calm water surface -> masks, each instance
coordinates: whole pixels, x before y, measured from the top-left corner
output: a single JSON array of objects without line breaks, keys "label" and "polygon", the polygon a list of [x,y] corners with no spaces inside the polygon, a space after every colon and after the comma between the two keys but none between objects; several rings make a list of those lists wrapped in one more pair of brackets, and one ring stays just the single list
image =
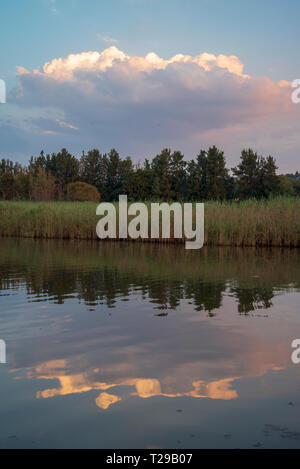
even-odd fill
[{"label": "calm water surface", "polygon": [[62,447],[123,448],[300,448],[300,366],[291,363],[291,341],[300,337],[300,250],[206,249],[199,251],[185,251],[183,246],[164,247],[159,245],[18,240],[0,240],[0,338],[7,342],[7,364],[0,364],[0,448],[58,448]]}]

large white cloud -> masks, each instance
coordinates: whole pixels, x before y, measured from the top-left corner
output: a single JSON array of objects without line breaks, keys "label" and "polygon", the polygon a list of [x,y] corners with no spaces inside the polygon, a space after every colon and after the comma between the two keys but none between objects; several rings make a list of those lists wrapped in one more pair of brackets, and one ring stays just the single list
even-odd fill
[{"label": "large white cloud", "polygon": [[[292,105],[290,84],[283,80],[277,83],[266,77],[254,77],[244,74],[244,64],[235,56],[216,55],[203,53],[195,57],[179,54],[166,61],[153,52],[143,57],[129,56],[113,46],[101,52],[86,52],[52,60],[40,69],[30,72],[22,67],[18,68],[18,87],[11,101],[19,110],[18,120],[6,119],[5,126],[14,126],[14,133],[20,132],[19,147],[23,140],[27,151],[29,139],[33,153],[42,147],[53,152],[63,145],[79,153],[84,148],[98,146],[105,150],[115,146],[123,153],[131,153],[134,158],[150,156],[164,146],[178,147],[190,157],[198,151],[200,147],[216,143],[223,146],[228,152],[237,151],[237,142],[242,148],[244,142],[264,151],[279,153],[280,158],[284,157],[284,146],[281,136],[281,128],[297,146],[299,128],[300,106]],[[11,154],[14,150],[14,142],[6,141],[6,148]],[[18,153],[22,148],[15,148]]]}]

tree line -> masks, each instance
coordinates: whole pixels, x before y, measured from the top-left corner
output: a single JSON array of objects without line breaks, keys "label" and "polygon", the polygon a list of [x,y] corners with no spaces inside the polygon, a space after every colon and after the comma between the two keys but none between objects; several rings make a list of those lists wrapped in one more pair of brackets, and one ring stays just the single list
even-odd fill
[{"label": "tree line", "polygon": [[83,153],[79,159],[63,148],[59,153],[46,154],[42,151],[38,157],[31,157],[26,166],[3,158],[0,164],[0,197],[5,200],[65,200],[69,183],[82,182],[96,187],[104,201],[116,201],[120,194],[127,194],[129,201],[162,200],[194,201],[217,200],[229,200],[255,198],[259,199],[279,195],[300,196],[300,174],[277,175],[276,160],[271,156],[263,157],[251,149],[244,149],[241,153],[240,162],[236,167],[229,169],[226,164],[225,153],[213,145],[207,150],[201,150],[194,160],[186,161],[180,151],[163,150],[151,160],[145,159],[143,163],[134,164],[131,157],[122,158],[115,149],[103,154],[97,148]]}]

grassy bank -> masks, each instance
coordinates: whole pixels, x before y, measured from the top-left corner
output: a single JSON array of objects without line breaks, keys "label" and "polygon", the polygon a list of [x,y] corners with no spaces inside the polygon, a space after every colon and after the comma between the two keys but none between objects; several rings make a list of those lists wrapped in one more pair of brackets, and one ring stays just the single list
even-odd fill
[{"label": "grassy bank", "polygon": [[[248,201],[237,203],[227,203],[209,202],[205,204],[205,245],[244,246],[277,246],[300,247],[300,199],[290,198],[279,198],[274,200]],[[97,204],[90,202],[83,203],[69,202],[2,202],[0,204],[0,236],[5,237],[56,239],[97,239],[95,228],[99,218],[95,214]],[[181,242],[181,240],[168,240],[162,239],[155,241],[164,242]]]}]

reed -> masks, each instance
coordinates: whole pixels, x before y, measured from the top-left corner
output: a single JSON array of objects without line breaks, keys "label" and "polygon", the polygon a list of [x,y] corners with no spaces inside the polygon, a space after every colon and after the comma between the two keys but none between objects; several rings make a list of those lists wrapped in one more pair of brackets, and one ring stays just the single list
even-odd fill
[{"label": "reed", "polygon": [[[281,197],[276,199],[264,200],[252,200],[241,202],[205,202],[205,244],[212,246],[249,246],[256,247],[261,246],[300,247],[300,198]],[[99,219],[96,215],[96,203],[90,202],[42,202],[0,201],[0,237],[55,239],[83,239],[90,240],[97,239],[95,228]],[[171,243],[184,241],[172,239],[156,239],[155,242]]]}]

